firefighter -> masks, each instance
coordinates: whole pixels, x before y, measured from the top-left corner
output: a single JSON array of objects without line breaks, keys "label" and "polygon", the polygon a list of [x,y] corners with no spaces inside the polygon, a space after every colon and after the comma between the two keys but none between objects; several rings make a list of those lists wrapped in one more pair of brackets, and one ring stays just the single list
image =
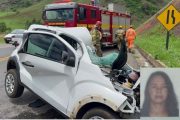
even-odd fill
[{"label": "firefighter", "polygon": [[116,31],[115,36],[116,40],[117,38],[118,49],[120,49],[121,45],[121,41],[123,40],[125,35],[125,32],[122,28],[124,27],[120,26],[119,25],[119,29]]},{"label": "firefighter", "polygon": [[101,25],[102,25],[101,21],[97,21],[95,25],[92,29],[90,33],[91,33],[92,39],[93,44],[96,50],[96,52],[97,56],[102,57],[101,42],[102,36],[101,29]]},{"label": "firefighter", "polygon": [[134,45],[134,41],[136,37],[136,33],[135,30],[134,30],[132,25],[129,26],[131,27],[127,30],[126,35],[126,39],[128,43],[128,51],[132,53],[133,53],[132,49]]}]

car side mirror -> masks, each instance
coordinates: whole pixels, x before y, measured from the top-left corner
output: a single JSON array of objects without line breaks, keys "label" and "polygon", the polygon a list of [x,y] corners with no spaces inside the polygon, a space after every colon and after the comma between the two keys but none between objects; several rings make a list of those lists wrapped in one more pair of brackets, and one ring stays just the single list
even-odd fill
[{"label": "car side mirror", "polygon": [[70,57],[67,62],[66,65],[68,66],[75,67],[75,58],[74,57]]},{"label": "car side mirror", "polygon": [[16,40],[12,45],[16,46],[15,47],[19,46],[19,44]]}]

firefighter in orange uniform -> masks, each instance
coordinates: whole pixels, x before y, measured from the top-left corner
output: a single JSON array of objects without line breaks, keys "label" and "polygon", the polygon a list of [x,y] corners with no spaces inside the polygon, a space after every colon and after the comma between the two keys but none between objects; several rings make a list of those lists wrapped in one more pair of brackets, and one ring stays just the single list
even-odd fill
[{"label": "firefighter in orange uniform", "polygon": [[93,29],[92,27],[91,33],[90,31],[92,37],[92,41],[94,46],[95,47],[97,56],[102,57],[101,42],[102,36],[101,29],[101,25],[102,25],[101,21],[97,21],[95,26],[94,27]]},{"label": "firefighter in orange uniform", "polygon": [[135,30],[134,30],[132,25],[129,26],[131,27],[127,30],[126,35],[126,39],[128,43],[128,51],[132,53],[133,52],[132,49],[134,46],[134,41],[136,37],[136,33]]}]

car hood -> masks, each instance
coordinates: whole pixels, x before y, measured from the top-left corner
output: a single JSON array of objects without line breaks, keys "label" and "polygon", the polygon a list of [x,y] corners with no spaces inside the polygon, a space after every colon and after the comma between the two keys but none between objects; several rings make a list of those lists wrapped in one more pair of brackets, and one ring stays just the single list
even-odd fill
[{"label": "car hood", "polygon": [[15,35],[16,34],[8,34],[4,36],[4,38],[11,37]]}]

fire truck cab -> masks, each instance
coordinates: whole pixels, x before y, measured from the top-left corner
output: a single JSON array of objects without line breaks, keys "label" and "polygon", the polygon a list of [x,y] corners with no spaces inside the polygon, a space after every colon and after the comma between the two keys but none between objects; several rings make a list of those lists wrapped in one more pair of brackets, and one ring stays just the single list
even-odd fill
[{"label": "fire truck cab", "polygon": [[120,25],[126,30],[126,29],[130,24],[130,15],[123,13],[116,12],[101,8],[101,7],[85,4],[78,3],[74,2],[64,1],[65,2],[60,1],[62,2],[57,2],[50,4],[46,5],[44,9],[42,19],[43,17],[44,25],[52,26],[69,27],[86,27],[90,30],[96,22],[97,21],[102,21],[102,32],[103,36],[102,41],[102,46],[113,46],[117,44],[117,41],[114,34]]}]

